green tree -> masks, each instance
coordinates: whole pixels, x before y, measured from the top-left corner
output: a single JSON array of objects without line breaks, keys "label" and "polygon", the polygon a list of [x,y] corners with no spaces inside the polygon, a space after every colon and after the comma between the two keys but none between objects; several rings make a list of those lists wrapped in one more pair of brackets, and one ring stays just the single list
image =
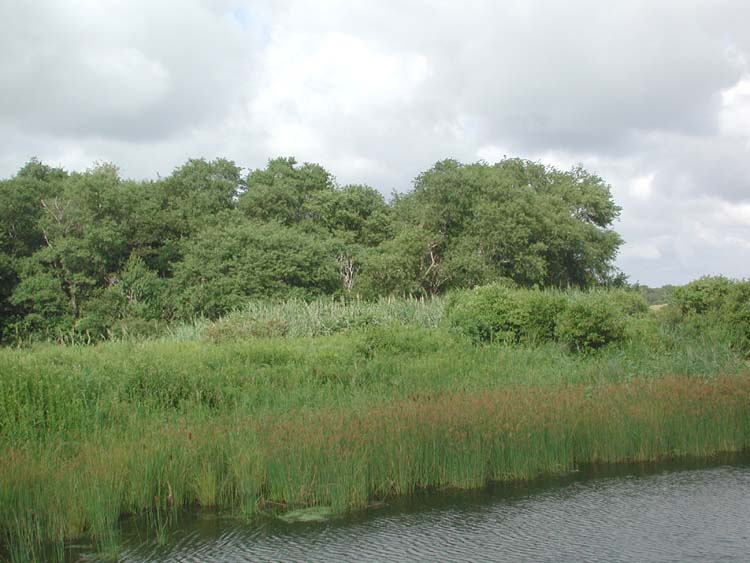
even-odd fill
[{"label": "green tree", "polygon": [[367,296],[372,296],[385,294],[425,296],[435,294],[442,290],[450,279],[450,274],[439,253],[443,245],[442,238],[420,227],[402,226],[393,238],[385,241],[375,249],[366,254],[362,274],[357,288]]},{"label": "green tree", "polygon": [[455,287],[467,287],[506,278],[526,286],[572,286],[586,287],[606,282],[614,273],[612,263],[622,239],[610,227],[620,211],[613,201],[609,188],[602,180],[579,167],[567,172],[520,159],[507,159],[493,165],[482,163],[464,165],[454,160],[441,161],[416,178],[414,192],[396,199],[394,206],[396,230],[417,228],[428,234],[431,263],[440,264],[443,283],[434,286],[434,290]]},{"label": "green tree", "polygon": [[164,192],[165,201],[161,204],[167,209],[168,222],[179,235],[189,235],[215,221],[216,216],[222,211],[233,209],[244,187],[241,168],[232,161],[224,159],[209,161],[202,159],[190,159],[187,163],[175,169],[171,175],[163,180],[158,187]]},{"label": "green tree", "polygon": [[373,188],[365,185],[349,185],[338,188],[332,175],[322,167],[316,164],[306,163],[299,166],[294,158],[277,158],[269,161],[265,169],[257,170],[250,173],[247,179],[247,191],[240,197],[239,208],[250,219],[263,222],[271,221],[291,227],[298,228],[320,239],[327,239],[336,250],[336,259],[339,275],[339,287],[348,293],[354,289],[360,274],[368,248],[376,246],[387,239],[391,233],[391,210],[381,194]]},{"label": "green tree", "polygon": [[315,195],[321,192],[333,192],[335,185],[333,176],[320,165],[307,163],[298,166],[294,157],[270,159],[265,169],[253,170],[248,176],[246,182],[246,190],[239,199],[239,207],[249,218],[261,221],[272,221],[289,226],[304,223],[321,223],[320,206],[315,204],[309,205]]},{"label": "green tree", "polygon": [[33,253],[19,262],[22,266],[19,270],[19,283],[12,293],[11,302],[20,309],[19,314],[32,320],[39,316],[46,318],[42,324],[37,320],[20,324],[28,328],[44,325],[44,330],[49,332],[58,318],[61,327],[67,329],[71,319],[80,318],[83,301],[107,283],[108,276],[117,270],[127,253],[127,242],[123,234],[122,206],[119,199],[119,176],[116,168],[109,164],[100,164],[83,174],[71,174],[61,179],[57,188],[41,194],[35,207],[36,227],[43,241]]},{"label": "green tree", "polygon": [[35,159],[31,159],[20,170],[14,178],[0,182],[0,341],[12,327],[18,328],[17,321],[25,312],[11,297],[21,279],[21,268],[25,258],[30,256],[45,244],[44,234],[39,225],[43,212],[40,202],[61,190],[63,181],[67,178],[67,173],[61,169],[48,166]]},{"label": "green tree", "polygon": [[338,186],[332,174],[316,163],[298,164],[294,158],[276,158],[244,177],[241,168],[227,159],[191,159],[164,178],[151,181],[123,180],[114,164],[98,164],[84,173],[69,173],[32,159],[12,178],[0,182],[0,334],[39,332],[50,335],[71,331],[94,338],[108,334],[115,326],[135,319],[154,324],[179,316],[219,315],[255,297],[285,298],[341,293],[425,295],[507,279],[524,286],[589,286],[619,281],[611,264],[621,240],[611,227],[619,212],[605,182],[579,167],[567,172],[519,159],[508,159],[493,165],[442,160],[416,178],[413,191],[387,202],[377,190],[365,185]]},{"label": "green tree", "polygon": [[205,229],[185,242],[184,260],[177,265],[174,282],[179,295],[181,315],[188,318],[197,315],[216,317],[242,305],[250,299],[299,297],[305,298],[337,291],[339,287],[339,273],[336,261],[337,249],[332,240],[312,235],[299,229],[274,222],[262,223],[235,216],[230,220]]}]

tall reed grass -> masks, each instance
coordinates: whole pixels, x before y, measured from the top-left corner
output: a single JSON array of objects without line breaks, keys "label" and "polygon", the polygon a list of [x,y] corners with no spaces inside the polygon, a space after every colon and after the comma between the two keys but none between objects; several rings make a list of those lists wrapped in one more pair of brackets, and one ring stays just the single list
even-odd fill
[{"label": "tall reed grass", "polygon": [[210,345],[200,342],[105,343],[95,346],[40,346],[0,351],[0,444],[44,443],[67,439],[87,439],[90,435],[128,426],[132,421],[154,416],[206,413],[206,417],[237,409],[255,413],[265,411],[279,413],[303,409],[387,402],[415,396],[433,396],[459,389],[478,392],[507,384],[602,383],[675,374],[706,376],[740,374],[748,371],[747,361],[728,347],[720,331],[707,330],[687,335],[648,322],[632,326],[632,335],[625,344],[585,357],[570,353],[553,342],[536,346],[472,345],[440,329],[419,329],[390,324],[327,337],[292,339],[254,339]]},{"label": "tall reed grass", "polygon": [[558,343],[474,345],[441,325],[440,301],[384,304],[365,322],[344,323],[354,305],[297,303],[237,314],[224,320],[242,326],[249,318],[267,324],[282,317],[299,332],[266,335],[202,326],[194,334],[147,342],[109,342],[94,346],[39,346],[0,350],[0,556],[14,562],[64,560],[67,540],[87,535],[104,554],[117,552],[119,520],[124,514],[144,515],[160,538],[181,508],[193,505],[224,507],[246,517],[310,506],[327,506],[338,512],[359,508],[374,500],[427,487],[476,487],[490,480],[527,479],[543,473],[567,471],[581,463],[660,459],[668,456],[705,455],[746,448],[750,439],[750,375],[746,358],[730,346],[725,327],[707,324],[699,330],[645,316],[631,319],[618,346],[606,347],[586,356],[574,354]]},{"label": "tall reed grass", "polygon": [[167,340],[206,340],[214,342],[259,337],[312,337],[329,335],[370,326],[397,325],[421,328],[437,328],[442,320],[447,301],[446,297],[420,298],[381,298],[375,301],[364,301],[357,299],[344,300],[328,297],[310,301],[292,299],[282,302],[254,301],[216,321],[197,319],[193,322],[171,328],[163,338]]},{"label": "tall reed grass", "polygon": [[6,448],[0,467],[0,524],[11,561],[43,560],[50,555],[45,546],[57,548],[52,553],[64,553],[65,540],[88,533],[104,552],[116,546],[119,515],[129,513],[150,514],[155,526],[174,510],[194,504],[231,508],[243,516],[322,504],[340,512],[365,506],[371,501],[430,487],[479,487],[491,480],[529,479],[542,474],[572,470],[580,463],[657,460],[668,456],[705,455],[747,448],[750,444],[750,375],[709,379],[667,375],[658,379],[599,385],[508,386],[479,393],[459,392],[420,397],[364,408],[332,408],[260,415],[236,411],[209,418],[182,415],[157,426],[154,420],[90,437],[86,442]]}]

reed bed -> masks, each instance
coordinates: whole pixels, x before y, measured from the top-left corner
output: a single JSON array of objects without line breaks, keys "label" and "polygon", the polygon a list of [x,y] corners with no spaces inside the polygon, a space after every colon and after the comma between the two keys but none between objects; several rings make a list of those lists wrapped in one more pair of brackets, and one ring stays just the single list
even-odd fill
[{"label": "reed bed", "polygon": [[203,319],[171,328],[163,340],[171,341],[192,340],[218,342],[260,337],[279,337],[292,338],[325,336],[358,329],[369,326],[397,325],[418,328],[438,328],[442,322],[448,298],[436,296],[431,298],[406,297],[402,298],[387,297],[372,301],[356,299],[321,298],[310,301],[292,299],[280,302],[262,301],[251,301],[242,308],[214,321]]},{"label": "reed bed", "polygon": [[45,345],[0,351],[0,556],[14,562],[64,560],[66,542],[85,535],[104,553],[116,553],[120,518],[128,513],[143,516],[159,539],[182,508],[194,505],[220,507],[248,517],[312,506],[329,506],[335,513],[360,508],[375,500],[424,488],[476,487],[493,480],[529,479],[541,474],[568,471],[583,463],[647,460],[686,455],[708,455],[747,448],[750,437],[750,379],[746,359],[733,351],[720,331],[683,332],[643,320],[624,344],[586,356],[571,354],[559,345],[472,345],[440,328],[421,328],[397,322],[312,338],[255,338],[214,342],[190,341],[112,342],[90,347]]},{"label": "reed bed", "polygon": [[211,345],[199,342],[106,343],[91,347],[45,345],[0,351],[0,445],[81,440],[147,418],[202,413],[209,417],[238,409],[244,412],[272,411],[280,414],[301,409],[367,405],[419,396],[434,396],[459,390],[478,392],[513,383],[536,385],[585,383],[591,385],[671,374],[705,376],[742,374],[748,370],[747,360],[730,349],[722,335],[708,330],[687,336],[666,331],[662,334],[639,328],[629,343],[589,356],[572,355],[556,344],[534,346],[472,345],[439,329],[422,329],[388,325],[327,337],[290,339],[262,338]]},{"label": "reed bed", "polygon": [[96,436],[85,443],[9,448],[0,462],[0,522],[10,560],[41,560],[53,553],[64,553],[65,540],[88,534],[104,552],[116,546],[119,517],[127,513],[150,514],[155,525],[172,511],[195,504],[226,507],[246,516],[307,506],[326,505],[338,512],[364,507],[372,501],[425,488],[480,487],[489,481],[525,479],[572,470],[582,463],[644,461],[684,455],[703,456],[750,447],[750,375],[707,379],[677,376],[602,385],[511,386],[481,393],[461,392],[434,397],[425,396],[367,408],[327,408],[280,415],[253,416],[239,412],[198,421],[183,415],[158,428],[154,423]]}]

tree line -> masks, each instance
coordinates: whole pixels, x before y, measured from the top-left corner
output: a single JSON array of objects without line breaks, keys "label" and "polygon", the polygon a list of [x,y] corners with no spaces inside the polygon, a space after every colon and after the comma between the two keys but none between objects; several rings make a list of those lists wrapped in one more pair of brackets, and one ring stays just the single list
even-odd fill
[{"label": "tree line", "polygon": [[377,189],[363,184],[338,185],[331,173],[318,164],[297,162],[294,158],[277,158],[246,174],[232,160],[191,159],[162,179],[138,181],[122,178],[114,164],[98,164],[84,172],[71,172],[31,159],[11,178],[0,181],[0,333],[5,341],[34,336],[53,337],[70,333],[98,339],[121,329],[143,330],[150,326],[202,316],[216,318],[252,299],[308,299],[323,295],[370,298],[387,295],[428,296],[506,279],[524,287],[589,287],[623,280],[612,264],[622,240],[611,226],[620,213],[604,180],[580,167],[567,171],[520,159],[507,159],[494,164],[442,160],[415,178],[412,190],[386,200]]}]

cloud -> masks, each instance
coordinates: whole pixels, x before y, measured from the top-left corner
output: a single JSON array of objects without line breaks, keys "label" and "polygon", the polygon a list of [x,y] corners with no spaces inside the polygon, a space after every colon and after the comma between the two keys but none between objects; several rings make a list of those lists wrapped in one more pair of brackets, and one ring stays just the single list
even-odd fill
[{"label": "cloud", "polygon": [[246,41],[246,32],[224,13],[196,0],[148,2],[144,0],[117,1],[79,0],[72,2],[53,1],[43,2],[3,3],[0,9],[0,68],[4,84],[0,98],[0,125],[23,132],[72,138],[82,141],[93,138],[133,142],[157,140],[172,136],[222,117],[246,90],[252,72],[251,41]]},{"label": "cloud", "polygon": [[633,278],[649,284],[683,281],[705,272],[747,276],[750,193],[750,35],[746,30],[750,5],[739,0],[673,0],[608,3],[586,0],[565,2],[473,0],[459,5],[448,0],[370,1],[122,0],[43,1],[0,4],[0,71],[5,79],[0,99],[0,174],[12,174],[31,155],[78,169],[97,159],[114,160],[128,176],[166,174],[190,156],[226,156],[247,167],[262,166],[267,158],[286,154],[325,165],[343,182],[367,182],[385,192],[408,190],[413,177],[439,159],[451,157],[466,161],[520,156],[566,168],[580,162],[607,180],[623,213],[618,228],[626,242],[618,263]]},{"label": "cloud", "polygon": [[630,184],[630,194],[633,198],[645,201],[648,201],[653,196],[653,184],[655,176],[653,173],[648,175],[636,177]]}]

